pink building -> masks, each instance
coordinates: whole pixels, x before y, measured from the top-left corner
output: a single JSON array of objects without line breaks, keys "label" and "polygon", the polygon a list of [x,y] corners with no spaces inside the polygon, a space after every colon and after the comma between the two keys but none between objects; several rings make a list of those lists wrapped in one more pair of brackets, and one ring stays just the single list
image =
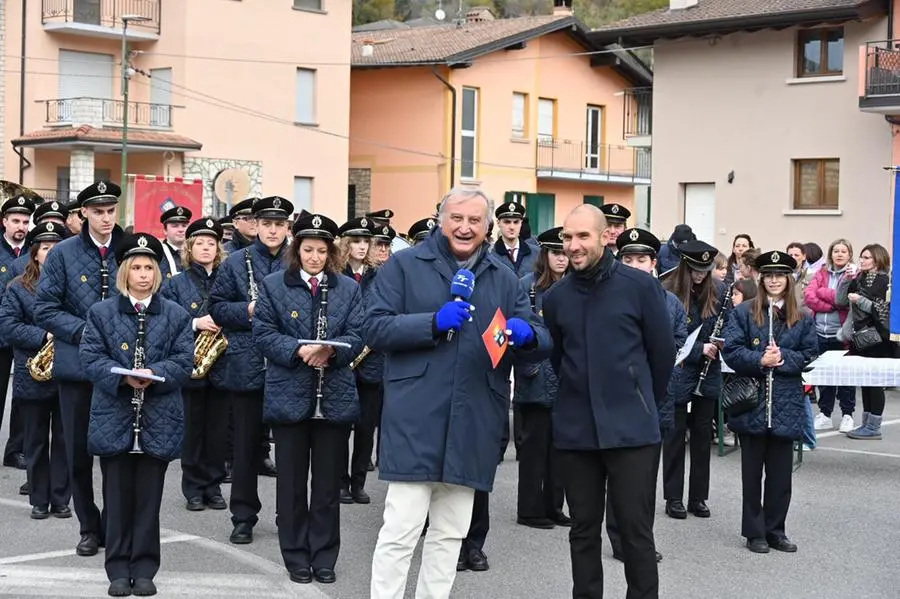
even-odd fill
[{"label": "pink building", "polygon": [[[2,3],[5,32],[2,129],[2,177],[36,189],[45,196],[67,199],[100,176],[120,181],[123,126],[127,121],[127,173],[203,179],[206,211],[223,215],[229,201],[240,201],[248,194],[280,195],[292,200],[298,207],[339,214],[346,210],[348,141],[351,2],[343,0],[35,0]],[[130,75],[126,122],[122,69],[122,39],[128,39]],[[233,185],[212,185],[223,170]]]},{"label": "pink building", "polygon": [[653,46],[654,92],[653,119],[654,137],[652,229],[667,236],[677,223],[688,222],[699,236],[728,253],[734,234],[749,233],[762,248],[783,247],[791,241],[816,242],[824,247],[837,237],[849,238],[857,248],[872,242],[889,243],[892,177],[882,169],[892,163],[892,129],[882,114],[900,115],[900,66],[872,70],[868,98],[857,82],[867,74],[861,66],[860,48],[881,48],[885,66],[898,55],[894,45],[876,41],[893,37],[886,3],[879,0],[757,0],[737,3],[731,0],[670,0],[670,7],[628,19],[590,33],[594,43],[618,41],[627,47]]},{"label": "pink building", "polygon": [[554,225],[573,207],[581,203],[619,203],[635,210],[637,223],[647,215],[646,203],[634,200],[645,197],[650,173],[650,71],[628,52],[613,52],[589,43],[586,28],[562,5],[554,15],[497,20],[485,9],[471,11],[465,19],[409,23],[383,22],[354,29],[352,50],[350,171],[351,197],[355,197],[357,210],[391,208],[397,213],[396,225],[402,232],[414,221],[433,213],[436,201],[454,185],[481,186],[497,202],[518,197],[525,203],[535,234]]}]

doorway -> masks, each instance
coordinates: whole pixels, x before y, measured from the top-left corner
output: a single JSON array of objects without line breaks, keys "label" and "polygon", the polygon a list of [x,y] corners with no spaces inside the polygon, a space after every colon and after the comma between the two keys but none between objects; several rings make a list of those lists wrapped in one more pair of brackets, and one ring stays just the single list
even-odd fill
[{"label": "doorway", "polygon": [[690,226],[699,240],[715,245],[716,216],[715,193],[715,183],[684,183],[684,223]]}]

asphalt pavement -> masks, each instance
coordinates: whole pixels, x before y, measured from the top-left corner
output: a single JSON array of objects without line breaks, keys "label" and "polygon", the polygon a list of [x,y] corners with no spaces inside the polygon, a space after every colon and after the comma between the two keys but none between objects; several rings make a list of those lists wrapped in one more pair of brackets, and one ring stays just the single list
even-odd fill
[{"label": "asphalt pavement", "polygon": [[[814,597],[818,599],[882,599],[900,596],[900,572],[897,567],[900,529],[900,394],[889,392],[883,441],[854,441],[837,432],[820,435],[820,448],[806,453],[793,479],[793,499],[787,523],[788,534],[799,546],[799,553],[756,555],[746,551],[740,532],[740,451],[720,458],[712,452],[710,519],[671,520],[664,515],[661,495],[657,510],[656,541],[665,559],[660,565],[661,597],[674,599],[704,597],[739,599]],[[386,485],[370,472],[371,505],[341,506],[342,542],[335,585],[298,585],[290,582],[281,562],[274,519],[275,479],[259,478],[263,508],[252,545],[234,546],[227,541],[231,528],[228,511],[186,512],[180,490],[180,469],[177,461],[169,466],[161,519],[163,530],[162,568],[156,579],[160,597],[277,598],[281,597],[367,599],[372,553],[380,524]],[[0,597],[106,597],[103,553],[87,559],[73,555],[79,528],[76,519],[32,521],[29,504],[17,494],[25,472],[0,467]],[[512,448],[499,468],[491,503],[492,526],[486,549],[491,565],[489,572],[458,574],[452,596],[462,599],[563,599],[572,596],[567,529],[533,530],[515,524],[517,468]],[[607,579],[605,597],[625,597],[623,565],[613,560],[607,543],[602,566]],[[407,597],[412,598],[420,547],[412,564]],[[99,465],[95,469],[95,489],[100,489]],[[0,442],[6,444],[6,416]]]}]

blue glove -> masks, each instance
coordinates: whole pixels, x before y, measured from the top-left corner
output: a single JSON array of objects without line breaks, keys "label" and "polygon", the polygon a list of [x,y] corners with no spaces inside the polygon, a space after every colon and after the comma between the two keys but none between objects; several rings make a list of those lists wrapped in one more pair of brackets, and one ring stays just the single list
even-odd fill
[{"label": "blue glove", "polygon": [[471,320],[470,310],[472,309],[472,305],[464,301],[449,301],[435,314],[435,326],[439,334],[452,330],[459,330],[463,322]]},{"label": "blue glove", "polygon": [[517,318],[512,318],[505,323],[507,328],[506,333],[510,339],[511,345],[518,346],[525,346],[532,342],[535,337],[532,327],[524,320]]}]

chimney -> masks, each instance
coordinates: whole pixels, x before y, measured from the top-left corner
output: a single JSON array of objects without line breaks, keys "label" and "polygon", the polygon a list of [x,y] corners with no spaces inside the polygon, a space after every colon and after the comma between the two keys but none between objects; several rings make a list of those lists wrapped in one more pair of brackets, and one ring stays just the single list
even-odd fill
[{"label": "chimney", "polygon": [[495,17],[490,9],[486,7],[478,7],[467,11],[465,20],[469,23],[474,23],[490,21],[494,21]]},{"label": "chimney", "polygon": [[669,0],[669,6],[670,10],[678,10],[690,8],[695,6],[698,4],[698,0]]},{"label": "chimney", "polygon": [[553,12],[554,16],[571,16],[574,14],[572,6],[574,0],[554,0],[554,5]]}]

